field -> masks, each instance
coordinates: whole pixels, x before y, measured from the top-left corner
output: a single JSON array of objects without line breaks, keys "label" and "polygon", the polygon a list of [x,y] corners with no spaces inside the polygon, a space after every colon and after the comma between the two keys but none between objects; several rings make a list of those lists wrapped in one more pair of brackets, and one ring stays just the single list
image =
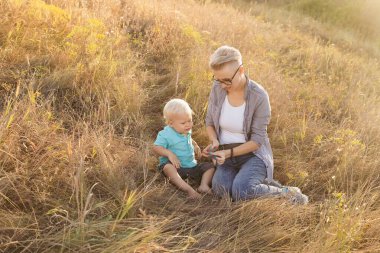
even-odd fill
[{"label": "field", "polygon": [[[378,1],[306,0],[231,1],[185,0],[111,0],[107,1],[1,0],[0,5],[0,158],[0,252],[261,252],[380,252],[380,126],[380,26]],[[165,102],[174,97],[186,99],[195,111],[193,137],[204,148],[208,143],[204,122],[212,74],[208,67],[209,54],[225,43],[241,50],[245,68],[251,78],[264,86],[271,99],[272,117],[268,132],[275,158],[275,178],[285,185],[299,186],[309,197],[310,205],[294,206],[281,199],[259,199],[237,203],[207,195],[198,201],[189,201],[184,193],[177,191],[156,172],[157,159],[151,149],[156,134],[164,125],[162,109]]]}]

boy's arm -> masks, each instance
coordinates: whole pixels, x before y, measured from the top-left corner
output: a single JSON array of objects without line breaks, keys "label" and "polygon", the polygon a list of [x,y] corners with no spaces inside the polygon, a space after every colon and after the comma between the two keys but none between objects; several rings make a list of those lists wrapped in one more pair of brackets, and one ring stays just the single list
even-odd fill
[{"label": "boy's arm", "polygon": [[173,164],[175,168],[179,169],[181,165],[179,160],[175,154],[171,151],[163,147],[158,145],[154,145],[153,147],[153,151],[157,154],[161,156],[167,157],[172,164]]},{"label": "boy's arm", "polygon": [[192,143],[194,147],[195,155],[196,153],[197,158],[201,158],[202,154],[202,152],[198,144],[192,139]]},{"label": "boy's arm", "polygon": [[169,157],[170,153],[172,153],[171,151],[159,145],[154,145],[153,147],[153,151],[160,156]]}]

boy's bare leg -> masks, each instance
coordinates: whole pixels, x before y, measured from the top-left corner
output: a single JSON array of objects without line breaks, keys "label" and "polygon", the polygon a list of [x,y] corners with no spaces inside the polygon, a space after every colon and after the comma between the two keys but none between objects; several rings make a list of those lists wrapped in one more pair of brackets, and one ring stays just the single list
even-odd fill
[{"label": "boy's bare leg", "polygon": [[210,168],[212,169],[208,169],[202,176],[201,183],[199,187],[198,186],[198,191],[202,193],[211,193],[211,186],[212,178],[214,174],[215,170],[214,168]]},{"label": "boy's bare leg", "polygon": [[166,164],[163,169],[164,174],[168,177],[170,182],[176,186],[181,190],[187,193],[188,193],[188,197],[191,199],[196,199],[201,197],[201,195],[197,192],[181,178],[177,171],[177,169],[171,164]]}]

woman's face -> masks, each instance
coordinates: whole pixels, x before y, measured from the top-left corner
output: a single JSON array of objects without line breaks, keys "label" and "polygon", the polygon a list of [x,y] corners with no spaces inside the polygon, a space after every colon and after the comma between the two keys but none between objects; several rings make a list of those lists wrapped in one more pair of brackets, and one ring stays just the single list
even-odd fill
[{"label": "woman's face", "polygon": [[235,87],[239,86],[239,83],[241,83],[242,77],[243,72],[242,65],[239,65],[235,62],[224,65],[221,69],[215,70],[213,70],[214,77],[213,78],[218,84],[222,86],[223,89],[228,90]]}]

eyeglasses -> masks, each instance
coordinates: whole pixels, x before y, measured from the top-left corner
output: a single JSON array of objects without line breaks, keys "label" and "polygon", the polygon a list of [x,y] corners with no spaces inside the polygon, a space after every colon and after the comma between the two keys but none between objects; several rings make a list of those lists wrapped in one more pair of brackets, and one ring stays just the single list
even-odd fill
[{"label": "eyeglasses", "polygon": [[232,77],[233,78],[220,80],[214,78],[214,75],[212,79],[219,84],[225,84],[227,86],[231,86],[232,84],[232,82],[235,76],[240,68],[243,64],[239,65],[239,66]]}]

